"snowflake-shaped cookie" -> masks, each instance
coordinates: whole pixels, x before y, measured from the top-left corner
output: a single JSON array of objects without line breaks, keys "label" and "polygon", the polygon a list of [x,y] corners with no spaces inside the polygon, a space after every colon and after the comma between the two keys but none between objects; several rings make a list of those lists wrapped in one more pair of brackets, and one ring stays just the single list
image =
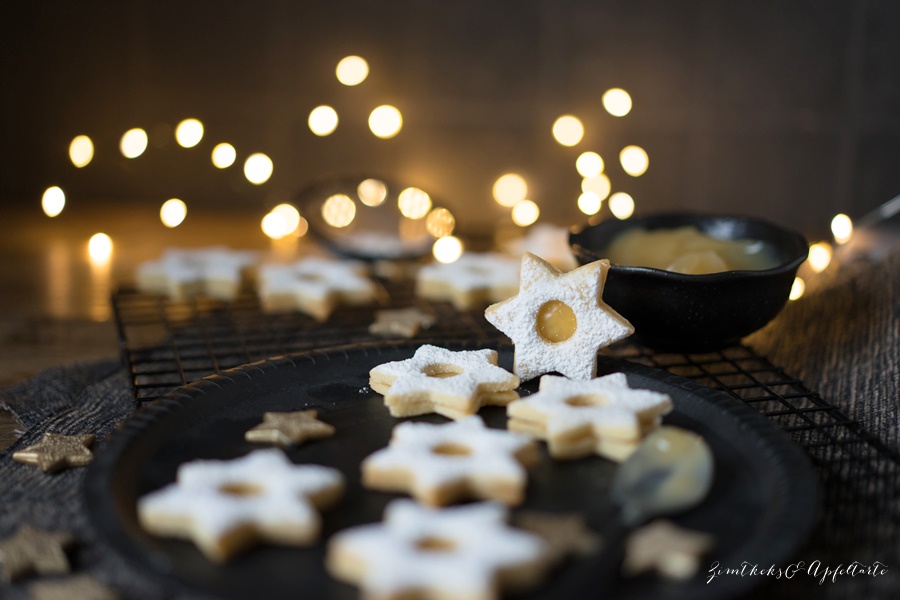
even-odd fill
[{"label": "snowflake-shaped cookie", "polygon": [[525,381],[542,374],[554,371],[574,379],[587,380],[595,376],[598,350],[633,333],[632,325],[602,301],[601,296],[609,264],[606,260],[597,261],[565,273],[535,255],[525,253],[521,262],[521,286],[518,295],[486,308],[485,315],[487,320],[512,339],[515,345],[514,373]]},{"label": "snowflake-shaped cookie", "polygon": [[487,429],[479,416],[471,416],[459,421],[439,425],[410,422],[400,424],[394,428],[389,446],[376,452],[365,459],[361,467],[364,486],[382,491],[407,492],[425,504],[440,506],[471,498],[495,500],[510,505],[516,505],[522,501],[527,481],[525,466],[533,465],[538,459],[537,448],[529,436],[503,430]]},{"label": "snowflake-shaped cookie", "polygon": [[257,253],[252,251],[239,251],[217,246],[208,248],[194,249],[167,249],[160,259],[143,263],[137,268],[136,281],[138,289],[144,292],[162,294],[174,300],[181,300],[202,294],[222,300],[232,300],[237,296],[249,270],[257,262]]},{"label": "snowflake-shaped cookie", "polygon": [[260,267],[258,292],[263,309],[268,312],[298,310],[322,321],[327,319],[338,303],[356,305],[369,304],[375,301],[378,288],[366,275],[366,270],[362,263],[314,257],[308,257],[291,264],[271,264]]},{"label": "snowflake-shaped cookie", "polygon": [[308,545],[316,541],[320,528],[320,518],[316,509],[325,507],[337,500],[343,489],[343,478],[338,470],[318,465],[293,465],[280,450],[267,449],[255,451],[241,458],[228,461],[201,460],[180,465],[175,483],[141,498],[138,502],[138,517],[143,527],[154,535],[189,538],[212,560],[221,562],[258,540],[291,545]]},{"label": "snowflake-shaped cookie", "polygon": [[523,590],[537,585],[543,578],[547,569],[543,543],[536,535],[509,527],[506,523],[506,510],[497,504],[481,503],[437,510],[421,506],[409,500],[396,500],[388,505],[383,522],[358,526],[335,534],[330,540],[326,561],[327,568],[336,578],[360,586],[365,597],[384,599],[415,598],[475,598],[486,600],[498,597],[502,589]]},{"label": "snowflake-shaped cookie", "polygon": [[505,299],[516,293],[519,283],[519,267],[518,260],[497,253],[465,253],[457,261],[448,264],[436,263],[424,266],[417,273],[416,292],[419,296],[430,300],[449,301],[459,310],[468,310],[474,306]]},{"label": "snowflake-shaped cookie", "polygon": [[453,351],[430,345],[423,345],[417,349],[413,358],[381,364],[370,371],[370,388],[383,395],[392,416],[403,417],[435,412],[454,419],[459,419],[475,413],[484,405],[505,405],[519,397],[515,390],[519,385],[519,378],[497,365],[498,355],[495,350]]},{"label": "snowflake-shaped cookie", "polygon": [[631,454],[645,434],[658,426],[662,416],[672,409],[672,401],[668,395],[649,390],[629,388],[624,373],[616,373],[587,381],[578,381],[556,376],[541,377],[538,393],[512,403],[507,408],[509,430],[530,434],[547,441],[550,454],[555,458],[568,459],[594,454],[619,461]]}]

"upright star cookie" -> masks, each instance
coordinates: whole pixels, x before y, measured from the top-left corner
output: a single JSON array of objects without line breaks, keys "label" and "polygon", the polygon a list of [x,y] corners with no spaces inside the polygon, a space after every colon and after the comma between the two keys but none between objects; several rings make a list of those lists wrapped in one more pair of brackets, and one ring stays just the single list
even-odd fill
[{"label": "upright star cookie", "polygon": [[690,579],[697,571],[700,565],[700,558],[714,546],[714,537],[708,534],[679,527],[667,520],[657,520],[631,533],[626,543],[625,557],[622,567],[623,573],[629,577],[645,571],[653,570],[670,579],[681,580]]},{"label": "upright star cookie", "polygon": [[538,458],[536,446],[528,436],[506,431],[486,428],[482,419],[476,415],[464,419],[439,425],[411,422],[402,423],[394,428],[389,446],[374,453],[364,460],[361,467],[363,485],[371,489],[392,492],[407,492],[423,503],[434,506],[441,506],[471,498],[494,500],[509,505],[517,505],[523,500],[527,479],[525,467],[535,464]]},{"label": "upright star cookie", "polygon": [[543,579],[548,567],[540,537],[507,526],[503,507],[488,503],[475,504],[438,510],[426,508],[407,500],[396,500],[388,505],[383,523],[367,524],[342,531],[334,535],[329,542],[325,566],[335,578],[360,586],[364,597],[386,600],[437,598],[476,598],[482,600],[497,598],[502,591],[522,591],[535,586]]},{"label": "upright star cookie", "polygon": [[418,296],[430,300],[449,301],[459,310],[467,310],[475,306],[504,299],[515,293],[519,282],[518,261],[500,254],[488,253],[465,253],[457,261],[447,264],[435,263],[424,266],[417,272],[416,291]]},{"label": "upright star cookie", "polygon": [[0,541],[0,563],[3,567],[3,580],[7,582],[15,581],[22,576],[32,572],[44,575],[67,573],[71,567],[64,550],[75,543],[74,537],[66,533],[41,531],[28,525],[21,526],[14,536]]},{"label": "upright star cookie", "polygon": [[52,433],[46,433],[38,443],[13,453],[12,458],[20,463],[36,465],[44,471],[50,473],[74,467],[82,467],[88,465],[94,456],[89,449],[95,438],[92,434],[71,436]]},{"label": "upright star cookie", "polygon": [[574,379],[586,380],[595,376],[598,350],[633,333],[632,325],[602,301],[601,296],[610,262],[603,259],[565,273],[536,256],[526,252],[521,260],[521,286],[517,295],[486,308],[485,315],[487,320],[512,339],[515,345],[515,374],[525,381],[542,374],[554,371]]},{"label": "upright star cookie", "polygon": [[320,518],[316,510],[330,505],[338,499],[343,489],[343,478],[338,470],[318,465],[293,465],[279,449],[256,450],[244,457],[228,461],[201,460],[180,465],[175,483],[139,499],[137,510],[140,524],[149,532],[156,535],[191,539],[213,561],[222,562],[259,540],[280,544],[304,546],[315,543],[320,529]]},{"label": "upright star cookie", "polygon": [[268,312],[298,310],[324,322],[339,304],[360,305],[374,303],[379,289],[366,275],[366,270],[362,263],[313,257],[309,257],[287,265],[280,264],[264,265],[259,272],[258,292],[263,309]]},{"label": "upright star cookie", "polygon": [[519,386],[519,378],[497,365],[498,355],[496,351],[488,349],[469,351],[453,351],[430,345],[423,345],[417,349],[412,358],[400,361],[394,361],[377,366],[370,371],[370,388],[383,395],[392,416],[403,417],[435,412],[453,419],[459,419],[475,413],[484,405],[497,405],[504,406],[519,396],[514,390]]},{"label": "upright star cookie", "polygon": [[252,442],[272,443],[281,446],[299,445],[309,440],[333,436],[335,431],[334,427],[317,419],[317,410],[305,410],[293,412],[265,412],[263,418],[263,422],[251,429],[245,432],[245,440]]},{"label": "upright star cookie", "polygon": [[563,377],[546,375],[541,378],[538,392],[507,406],[508,428],[512,431],[530,434],[547,441],[551,456],[558,459],[572,459],[594,454],[618,461],[623,460],[634,451],[644,435],[658,426],[662,416],[672,409],[672,401],[668,395],[648,390],[630,388],[623,372],[585,381],[575,381]]}]

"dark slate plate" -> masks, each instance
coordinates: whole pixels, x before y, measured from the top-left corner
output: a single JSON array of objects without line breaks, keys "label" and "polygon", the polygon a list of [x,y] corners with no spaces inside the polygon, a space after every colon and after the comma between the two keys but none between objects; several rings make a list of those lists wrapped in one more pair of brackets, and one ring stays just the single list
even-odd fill
[{"label": "dark slate plate", "polygon": [[[103,541],[139,568],[149,571],[173,590],[200,590],[222,598],[295,598],[338,599],[359,597],[355,589],[330,579],[323,567],[325,541],[333,532],[355,525],[380,520],[386,503],[397,495],[364,490],[359,483],[359,461],[386,444],[397,419],[390,417],[380,395],[368,389],[368,370],[381,363],[411,357],[419,342],[348,347],[281,357],[235,368],[178,389],[130,419],[97,456],[86,475],[87,510]],[[603,555],[566,562],[543,588],[519,598],[603,597],[608,598],[731,598],[758,583],[759,577],[721,577],[706,585],[704,574],[714,560],[725,566],[738,566],[743,562],[785,566],[809,535],[817,519],[818,485],[806,456],[789,438],[749,408],[719,392],[674,375],[625,361],[601,358],[600,373],[625,371],[631,386],[663,391],[672,397],[676,408],[664,421],[702,434],[715,455],[716,476],[712,491],[702,506],[672,518],[682,526],[714,533],[718,541],[696,577],[687,583],[671,583],[652,575],[614,581],[612,589],[599,590],[591,584]],[[294,463],[320,463],[341,469],[348,483],[343,501],[324,515],[323,543],[307,549],[261,546],[223,566],[210,563],[188,542],[146,536],[135,520],[135,499],[173,481],[178,465],[198,458],[235,459],[261,446],[244,442],[243,433],[260,421],[264,411],[291,411],[315,406],[323,420],[337,426],[336,436],[286,451]],[[555,463],[546,455],[531,473],[526,502],[520,509],[582,514],[600,534],[613,514],[607,493],[616,464],[597,458]],[[505,427],[505,410],[491,406],[481,413],[490,427]],[[500,347],[500,365],[512,369],[512,347]],[[446,422],[443,417],[432,415],[418,418],[430,422]],[[536,380],[523,386],[522,395],[535,391]],[[476,346],[443,344],[453,349],[472,349]]]}]

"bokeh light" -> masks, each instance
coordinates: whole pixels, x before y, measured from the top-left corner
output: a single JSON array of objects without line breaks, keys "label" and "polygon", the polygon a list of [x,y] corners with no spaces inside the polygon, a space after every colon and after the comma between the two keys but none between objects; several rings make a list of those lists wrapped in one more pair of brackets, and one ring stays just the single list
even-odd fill
[{"label": "bokeh light", "polygon": [[432,253],[436,260],[442,263],[450,263],[454,262],[460,258],[463,252],[463,245],[460,239],[453,236],[446,236],[438,239],[434,242],[432,249]]},{"label": "bokeh light", "polygon": [[90,239],[88,245],[88,252],[91,263],[98,266],[107,264],[110,260],[113,249],[113,244],[111,239],[106,233],[96,233]]},{"label": "bokeh light", "polygon": [[600,200],[605,199],[609,194],[611,190],[611,184],[609,178],[604,174],[602,173],[593,177],[587,177],[582,180],[581,188],[583,192],[590,192],[596,194]]},{"label": "bokeh light", "polygon": [[281,239],[290,233],[289,225],[284,215],[276,212],[270,212],[263,217],[261,224],[261,229],[266,236],[272,239]]},{"label": "bokeh light", "polygon": [[338,115],[334,108],[326,105],[322,105],[313,109],[310,113],[308,119],[308,126],[313,133],[318,136],[326,136],[334,132],[338,125],[339,120]]},{"label": "bokeh light", "polygon": [[163,203],[160,210],[160,218],[165,227],[174,228],[180,225],[184,220],[187,213],[187,206],[183,201],[177,198],[172,198]]},{"label": "bokeh light", "polygon": [[431,208],[432,204],[430,196],[424,191],[418,188],[413,187],[409,187],[400,192],[398,199],[398,206],[402,215],[410,219],[420,219],[426,216]]},{"label": "bokeh light", "polygon": [[594,177],[603,172],[604,166],[604,162],[601,156],[595,152],[589,151],[581,154],[576,160],[576,171],[583,177]]},{"label": "bokeh light", "polygon": [[629,194],[622,192],[616,192],[608,199],[608,206],[612,214],[617,218],[621,220],[627,219],[633,215],[635,207],[634,199]]},{"label": "bokeh light", "polygon": [[71,142],[69,146],[69,156],[71,161],[75,167],[80,168],[87,166],[91,161],[94,155],[94,146],[90,137],[86,135],[77,135]]},{"label": "bokeh light", "polygon": [[578,199],[577,204],[578,207],[581,212],[587,215],[594,215],[601,209],[602,200],[596,193],[588,191],[581,194]]},{"label": "bokeh light", "polygon": [[57,186],[51,186],[45,190],[42,196],[42,208],[45,214],[49,217],[56,217],[61,213],[65,206],[66,199],[65,194],[61,188]]},{"label": "bokeh light", "polygon": [[349,196],[342,194],[335,194],[326,199],[322,207],[322,216],[326,223],[332,227],[341,228],[345,227],[351,224],[356,215],[356,207],[355,203]]},{"label": "bokeh light", "polygon": [[540,214],[540,210],[537,204],[530,200],[526,199],[519,202],[512,208],[511,215],[513,222],[520,227],[526,227],[536,222]]},{"label": "bokeh light", "polygon": [[847,242],[851,239],[853,232],[853,225],[852,221],[848,215],[842,213],[835,216],[831,222],[831,231],[837,244],[843,244]]},{"label": "bokeh light", "polygon": [[362,203],[368,206],[373,207],[381,205],[385,201],[387,194],[387,187],[385,183],[380,180],[374,178],[370,178],[362,181],[357,188],[357,193]]},{"label": "bokeh light", "polygon": [[284,218],[287,229],[287,233],[293,233],[300,225],[301,216],[297,208],[290,204],[286,203],[282,203],[274,207],[271,212],[281,215]]},{"label": "bokeh light", "polygon": [[136,158],[143,154],[147,147],[148,143],[148,136],[145,130],[138,128],[133,128],[124,133],[120,140],[119,148],[122,155],[128,158]]},{"label": "bokeh light", "polygon": [[817,273],[824,271],[829,265],[831,261],[833,253],[831,245],[826,242],[819,242],[810,246],[809,250],[808,259],[809,264],[812,270]]},{"label": "bokeh light", "polygon": [[272,174],[274,166],[272,161],[265,153],[254,153],[247,158],[244,164],[244,173],[247,180],[253,184],[260,185],[268,181]]},{"label": "bokeh light", "polygon": [[375,136],[384,139],[388,139],[397,135],[401,130],[403,123],[402,115],[397,108],[389,105],[383,105],[374,109],[371,113],[368,120],[369,128]]},{"label": "bokeh light", "polygon": [[644,149],[635,145],[624,147],[620,153],[620,160],[623,170],[628,174],[634,177],[640,176],[646,172],[649,166],[649,157]]},{"label": "bokeh light", "polygon": [[176,126],[175,133],[175,137],[178,144],[185,148],[191,148],[196,146],[202,140],[204,133],[204,126],[198,119],[190,118],[182,121]]},{"label": "bokeh light", "polygon": [[632,100],[628,92],[620,88],[613,88],[606,91],[602,97],[602,104],[609,114],[618,117],[626,116],[630,111],[632,107]]},{"label": "bokeh light", "polygon": [[298,224],[293,233],[297,237],[301,237],[305,236],[308,232],[309,228],[309,223],[305,218],[301,216],[298,222]]},{"label": "bokeh light", "polygon": [[216,145],[213,149],[211,155],[211,159],[214,166],[220,169],[224,169],[233,165],[236,159],[236,150],[231,144],[222,142]]},{"label": "bokeh light", "polygon": [[582,140],[584,133],[584,127],[581,121],[576,117],[572,115],[563,115],[554,122],[552,129],[553,136],[559,144],[570,147],[576,145]]},{"label": "bokeh light", "polygon": [[452,214],[447,208],[439,207],[431,211],[426,218],[426,229],[434,238],[439,238],[451,235],[455,227],[455,219]]},{"label": "bokeh light", "polygon": [[528,190],[527,184],[525,180],[521,175],[514,173],[508,173],[499,177],[495,182],[492,189],[493,199],[500,205],[506,207],[511,207],[526,198]]},{"label": "bokeh light", "polygon": [[806,286],[805,281],[799,277],[795,277],[790,292],[789,296],[789,300],[796,300],[803,296],[805,292]]},{"label": "bokeh light", "polygon": [[369,73],[369,67],[367,62],[363,57],[353,55],[345,57],[340,60],[336,68],[336,76],[339,82],[347,86],[354,86],[363,82],[367,77]]}]

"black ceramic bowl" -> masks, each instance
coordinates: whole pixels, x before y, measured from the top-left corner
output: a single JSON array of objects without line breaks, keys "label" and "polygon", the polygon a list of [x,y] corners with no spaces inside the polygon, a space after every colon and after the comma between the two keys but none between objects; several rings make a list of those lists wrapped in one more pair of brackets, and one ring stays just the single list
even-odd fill
[{"label": "black ceramic bowl", "polygon": [[764,270],[731,271],[702,275],[686,275],[653,268],[611,265],[602,299],[635,325],[635,339],[654,349],[687,352],[702,352],[718,350],[738,342],[741,338],[759,329],[775,317],[787,301],[797,269],[807,256],[809,245],[802,235],[762,220],[749,217],[711,215],[672,212],[623,221],[611,220],[570,232],[569,241],[578,262],[585,264],[605,257],[605,250],[613,239],[628,229],[642,227],[649,230],[674,228],[692,225],[710,236],[722,239],[752,239],[770,243],[777,256],[778,266]]}]

